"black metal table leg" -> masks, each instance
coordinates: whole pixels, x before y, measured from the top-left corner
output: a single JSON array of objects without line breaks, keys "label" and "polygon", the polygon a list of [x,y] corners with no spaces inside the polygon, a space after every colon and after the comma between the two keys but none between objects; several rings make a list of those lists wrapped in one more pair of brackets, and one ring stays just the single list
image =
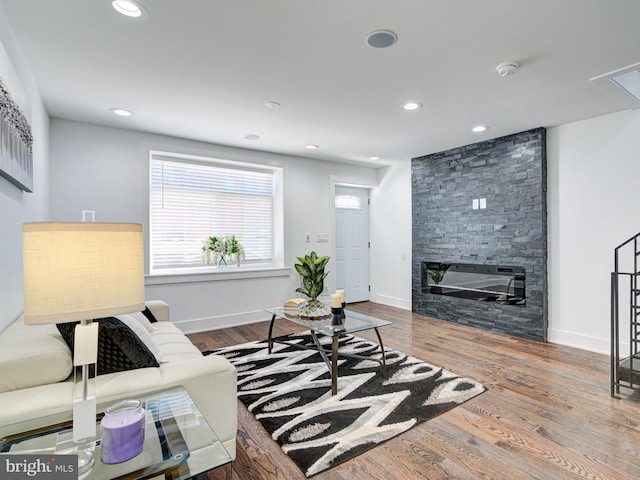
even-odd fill
[{"label": "black metal table leg", "polygon": [[332,395],[337,395],[337,369],[338,351],[338,347],[339,339],[337,335],[332,336],[332,347],[331,370]]},{"label": "black metal table leg", "polygon": [[310,334],[315,346],[317,350],[321,355],[323,359],[329,370],[331,369],[331,366],[327,353],[322,346],[322,344],[313,330],[310,330]]},{"label": "black metal table leg", "polygon": [[387,377],[386,376],[386,356],[382,340],[381,335],[380,335],[377,327],[374,327],[375,332],[378,338],[381,351],[382,355],[382,368],[383,376]]},{"label": "black metal table leg", "polygon": [[268,354],[271,354],[272,350],[273,343],[272,336],[273,327],[276,317],[275,313],[274,315],[273,313],[269,328],[268,337]]}]

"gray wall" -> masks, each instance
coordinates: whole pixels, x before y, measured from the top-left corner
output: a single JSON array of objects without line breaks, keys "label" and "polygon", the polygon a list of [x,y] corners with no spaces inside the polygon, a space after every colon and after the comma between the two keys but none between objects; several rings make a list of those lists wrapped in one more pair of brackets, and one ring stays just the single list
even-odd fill
[{"label": "gray wall", "polygon": [[[498,332],[546,342],[547,334],[547,288],[546,271],[547,253],[546,220],[546,150],[545,129],[539,128],[533,130],[453,149],[447,151],[412,159],[412,206],[413,254],[412,277],[412,310],[417,313]],[[506,305],[425,293],[421,291],[421,261],[521,266],[526,269],[527,305],[523,306]],[[472,209],[472,199],[486,198],[487,209]]]},{"label": "gray wall", "polygon": [[0,240],[0,332],[16,319],[23,310],[22,245],[22,223],[27,222],[42,221],[47,219],[49,214],[49,117],[45,109],[30,71],[22,55],[0,6],[0,76],[12,98],[18,105],[30,124],[33,137],[33,155],[34,187],[32,193],[24,192],[4,178],[0,178],[0,223],[1,227]]},{"label": "gray wall", "polygon": [[[375,187],[378,180],[377,169],[236,148],[147,133],[101,126],[54,118],[51,123],[51,218],[57,221],[80,221],[82,210],[96,210],[96,222],[142,222],[148,246],[148,187],[149,149],[279,166],[284,169],[284,258],[282,268],[260,269],[243,268],[187,275],[173,274],[147,275],[145,281],[147,299],[162,299],[170,304],[172,321],[185,331],[209,330],[269,319],[271,317],[262,309],[282,304],[285,299],[296,295],[295,290],[300,283],[299,276],[292,267],[296,257],[314,250],[320,255],[335,257],[332,181]],[[323,300],[335,289],[335,266],[330,264]],[[317,242],[317,233],[329,233],[330,243]],[[312,243],[305,242],[305,232],[312,232]]]}]

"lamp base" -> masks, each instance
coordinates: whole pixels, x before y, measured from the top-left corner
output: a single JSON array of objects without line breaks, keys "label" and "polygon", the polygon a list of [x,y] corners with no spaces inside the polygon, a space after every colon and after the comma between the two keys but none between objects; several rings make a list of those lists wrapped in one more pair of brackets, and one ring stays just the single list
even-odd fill
[{"label": "lamp base", "polygon": [[89,396],[85,399],[74,399],[73,406],[73,438],[74,442],[81,442],[88,439],[93,439],[96,435],[96,396]]},{"label": "lamp base", "polygon": [[83,445],[78,445],[76,451],[78,459],[78,473],[79,479],[85,478],[90,472],[95,462],[93,458],[94,448],[94,444],[91,440],[89,444]]},{"label": "lamp base", "polygon": [[97,439],[93,438],[86,439],[78,442],[73,439],[73,432],[68,430],[58,434],[56,441],[55,454],[76,455],[78,464],[78,479],[81,480],[86,477],[90,473],[95,462],[93,457]]},{"label": "lamp base", "polygon": [[84,399],[75,399],[73,403],[73,441],[76,445],[75,452],[78,456],[78,471],[79,475],[89,471],[92,467],[94,463],[93,455],[95,443],[96,431],[96,396],[89,396]]}]

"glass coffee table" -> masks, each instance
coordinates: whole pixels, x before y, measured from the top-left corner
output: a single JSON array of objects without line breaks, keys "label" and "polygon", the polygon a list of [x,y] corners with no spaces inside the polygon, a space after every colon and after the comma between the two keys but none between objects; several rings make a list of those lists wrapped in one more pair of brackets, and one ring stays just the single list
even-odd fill
[{"label": "glass coffee table", "polygon": [[[144,444],[142,452],[130,460],[116,464],[104,464],[101,460],[100,440],[101,432],[98,424],[96,439],[88,444],[93,446],[93,465],[87,473],[76,477],[89,480],[144,479],[164,475],[165,479],[184,480],[231,463],[231,458],[185,389],[181,387],[177,387],[131,398],[141,401],[146,411]],[[50,420],[49,427],[32,429],[33,421],[24,422],[24,433],[8,436],[0,439],[0,454],[49,456],[73,454],[76,446],[72,441],[70,412],[36,420],[41,426],[44,420]],[[98,405],[98,412],[102,412],[114,401]],[[226,478],[231,478],[230,467]]]},{"label": "glass coffee table", "polygon": [[[382,372],[386,377],[386,356],[381,336],[378,328],[392,324],[393,322],[377,318],[372,316],[350,311],[345,308],[344,312],[345,316],[341,325],[337,326],[332,325],[332,317],[317,319],[300,318],[295,311],[281,307],[275,307],[264,310],[272,315],[268,336],[268,352],[271,353],[274,342],[288,345],[295,348],[308,349],[313,349],[319,352],[327,365],[331,374],[332,395],[337,394],[337,380],[338,376],[337,363],[339,356],[361,359],[373,360],[381,364]],[[363,331],[374,329],[379,341],[379,346],[382,354],[380,360],[353,354],[344,353],[339,351],[339,339],[341,335]],[[278,339],[273,339],[273,326],[277,318],[285,320],[309,329],[315,348],[297,344]],[[332,341],[331,350],[325,349],[318,338],[318,334],[330,337]]]}]

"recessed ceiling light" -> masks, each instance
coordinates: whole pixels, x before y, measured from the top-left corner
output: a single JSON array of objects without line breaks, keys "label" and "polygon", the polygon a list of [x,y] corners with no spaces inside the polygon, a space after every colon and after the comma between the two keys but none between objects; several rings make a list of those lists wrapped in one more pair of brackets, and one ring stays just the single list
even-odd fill
[{"label": "recessed ceiling light", "polygon": [[281,106],[280,103],[271,101],[273,102],[266,102],[264,106],[270,109],[276,109],[280,107]]},{"label": "recessed ceiling light", "polygon": [[407,102],[401,107],[404,109],[409,111],[418,109],[423,106],[421,105],[423,104],[416,102]]},{"label": "recessed ceiling light", "polygon": [[488,127],[484,125],[477,125],[472,128],[472,131],[477,133],[485,131],[489,128]]},{"label": "recessed ceiling light", "polygon": [[148,15],[145,9],[138,3],[134,1],[130,0],[114,0],[112,3],[113,8],[121,14],[129,17],[136,18],[144,18]]},{"label": "recessed ceiling light", "polygon": [[121,116],[131,116],[132,114],[132,112],[128,110],[120,108],[111,108],[110,111],[115,114]]},{"label": "recessed ceiling light", "polygon": [[319,146],[317,145],[309,144],[311,145],[306,145],[306,147],[305,148],[310,150],[314,150],[319,148]]},{"label": "recessed ceiling light", "polygon": [[375,156],[371,156],[370,158],[369,156],[369,160],[375,161],[380,159],[378,158],[380,157]]},{"label": "recessed ceiling light", "polygon": [[395,44],[398,39],[397,35],[393,32],[386,30],[379,30],[368,34],[366,38],[366,42],[370,47],[375,48],[386,48],[391,46]]},{"label": "recessed ceiling light", "polygon": [[260,138],[260,136],[256,134],[246,134],[244,138],[248,140],[252,140],[252,141],[261,139]]}]

